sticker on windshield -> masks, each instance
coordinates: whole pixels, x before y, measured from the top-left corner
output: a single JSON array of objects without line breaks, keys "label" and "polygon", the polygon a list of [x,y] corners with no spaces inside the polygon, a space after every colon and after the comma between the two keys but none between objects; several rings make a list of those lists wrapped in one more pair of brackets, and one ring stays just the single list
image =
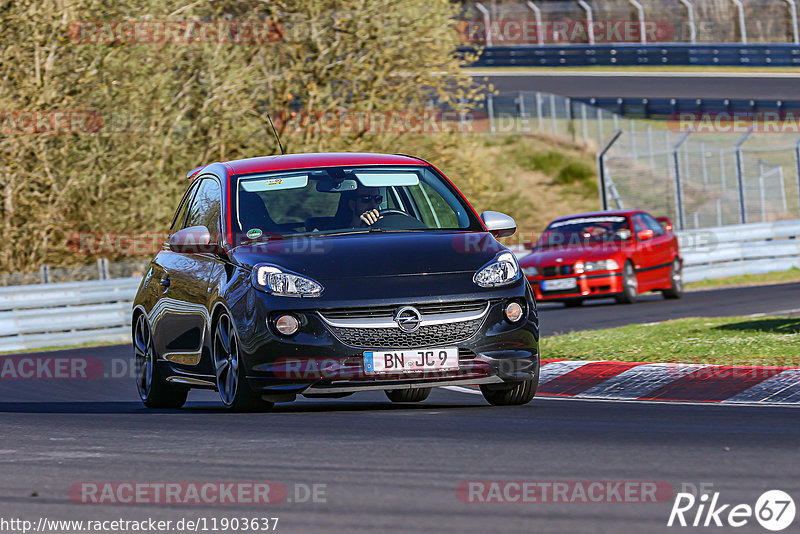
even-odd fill
[{"label": "sticker on windshield", "polygon": [[292,175],[277,177],[257,177],[245,179],[240,179],[240,183],[243,190],[247,192],[263,192],[288,189],[302,188],[307,186],[309,178],[307,174],[301,175]]},{"label": "sticker on windshield", "polygon": [[568,225],[591,223],[602,223],[604,222],[617,223],[626,221],[626,217],[622,216],[598,216],[596,217],[592,217],[578,218],[555,222],[550,225],[549,228],[555,228]]},{"label": "sticker on windshield", "polygon": [[254,228],[247,231],[246,236],[250,239],[256,239],[262,236],[262,232],[259,228]]}]

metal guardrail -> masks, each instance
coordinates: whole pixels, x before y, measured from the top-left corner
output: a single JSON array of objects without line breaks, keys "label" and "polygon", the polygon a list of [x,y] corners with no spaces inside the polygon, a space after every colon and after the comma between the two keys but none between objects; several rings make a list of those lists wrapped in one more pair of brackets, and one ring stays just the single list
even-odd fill
[{"label": "metal guardrail", "polygon": [[[110,280],[17,286],[0,288],[0,352],[9,352],[86,343],[109,342],[130,342],[131,304],[140,282],[139,277]],[[800,267],[800,220],[726,226],[678,232],[684,263],[684,280],[688,282],[746,274],[758,274]],[[512,251],[520,258],[530,252],[519,246],[511,246]]]},{"label": "metal guardrail", "polygon": [[141,280],[139,277],[96,281],[76,282],[5,287],[0,288],[0,352],[21,351],[49,347],[101,342],[117,342],[122,343],[130,341],[131,304]]},{"label": "metal guardrail", "polygon": [[[658,44],[584,44],[493,46],[484,48],[479,58],[471,67],[543,66],[547,67],[578,66],[664,65],[780,66],[800,65],[800,45],[791,43],[755,44],[718,43],[711,44],[662,43]],[[472,47],[460,47],[461,52],[473,51]]]},{"label": "metal guardrail", "polygon": [[749,274],[756,274],[800,268],[800,220],[727,226],[697,230],[678,232],[684,259],[684,281],[688,282]]}]

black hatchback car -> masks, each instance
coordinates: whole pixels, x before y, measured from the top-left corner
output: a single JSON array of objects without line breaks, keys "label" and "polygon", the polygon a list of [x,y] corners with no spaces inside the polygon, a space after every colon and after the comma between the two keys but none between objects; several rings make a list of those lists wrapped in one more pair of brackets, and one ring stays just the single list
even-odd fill
[{"label": "black hatchback car", "polygon": [[191,182],[175,214],[168,241],[149,264],[133,304],[132,328],[139,395],[148,408],[182,407],[191,387],[217,390],[224,405],[234,411],[269,409],[274,403],[293,401],[299,393],[307,397],[341,397],[365,390],[384,390],[392,402],[424,401],[433,386],[479,385],[484,397],[494,405],[525,404],[534,397],[539,377],[538,320],[534,297],[515,257],[494,238],[514,234],[515,220],[496,211],[477,214],[452,183],[437,168],[420,158],[402,155],[333,153],[272,156],[210,164],[190,171]]}]

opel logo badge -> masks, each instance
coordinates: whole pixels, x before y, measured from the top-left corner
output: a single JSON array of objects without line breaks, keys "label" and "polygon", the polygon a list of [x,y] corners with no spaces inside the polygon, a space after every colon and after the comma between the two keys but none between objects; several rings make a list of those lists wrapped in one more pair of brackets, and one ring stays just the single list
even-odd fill
[{"label": "opel logo badge", "polygon": [[422,317],[419,311],[415,308],[411,306],[407,306],[399,309],[394,316],[394,320],[402,331],[409,333],[416,331],[420,326]]}]

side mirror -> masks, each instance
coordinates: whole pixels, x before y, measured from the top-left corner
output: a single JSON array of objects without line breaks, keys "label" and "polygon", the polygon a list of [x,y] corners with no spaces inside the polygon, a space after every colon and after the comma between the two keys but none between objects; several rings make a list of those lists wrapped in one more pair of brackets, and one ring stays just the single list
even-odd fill
[{"label": "side mirror", "polygon": [[637,238],[639,241],[643,241],[648,240],[654,237],[654,231],[651,229],[647,229],[643,230],[640,230],[637,234]]},{"label": "side mirror", "polygon": [[516,232],[516,223],[513,218],[503,213],[492,211],[485,211],[481,213],[481,217],[488,231],[496,238],[508,237],[512,235]]},{"label": "side mirror", "polygon": [[170,250],[177,253],[191,254],[192,253],[202,253],[219,254],[223,251],[218,243],[212,243],[209,230],[204,226],[193,226],[181,230],[171,235],[169,241]]},{"label": "side mirror", "polygon": [[671,220],[667,217],[659,217],[655,219],[664,227],[665,231],[670,232],[673,230],[673,226]]}]

